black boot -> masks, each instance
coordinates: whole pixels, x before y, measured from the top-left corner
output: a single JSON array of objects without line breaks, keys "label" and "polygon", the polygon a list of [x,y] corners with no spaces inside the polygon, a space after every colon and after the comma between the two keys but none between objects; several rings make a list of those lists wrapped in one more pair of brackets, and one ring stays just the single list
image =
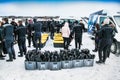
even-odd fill
[{"label": "black boot", "polygon": [[16,58],[17,57],[13,57],[14,61]]},{"label": "black boot", "polygon": [[98,64],[104,63],[102,62],[104,61],[100,60],[95,62]]},{"label": "black boot", "polygon": [[19,56],[18,54],[18,57],[22,57],[24,56],[20,54]]},{"label": "black boot", "polygon": [[97,49],[95,49],[91,51],[96,52],[97,52]]},{"label": "black boot", "polygon": [[12,62],[14,60],[11,59],[9,59],[5,61],[9,62]]}]

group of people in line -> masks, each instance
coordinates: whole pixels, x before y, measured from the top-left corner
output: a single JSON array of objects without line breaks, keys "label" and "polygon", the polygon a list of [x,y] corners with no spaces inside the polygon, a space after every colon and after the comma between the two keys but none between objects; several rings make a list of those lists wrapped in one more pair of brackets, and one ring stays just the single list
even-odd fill
[{"label": "group of people in line", "polygon": [[[18,43],[20,53],[19,57],[21,57],[26,54],[27,50],[26,43],[26,36],[28,40],[28,47],[31,47],[31,41],[36,50],[36,51],[41,50],[41,33],[44,32],[48,31],[50,33],[50,37],[52,40],[54,36],[54,32],[61,32],[64,42],[64,49],[67,50],[68,50],[71,42],[74,36],[75,42],[75,48],[80,50],[81,49],[82,41],[82,35],[85,30],[86,32],[85,26],[82,20],[80,20],[80,22],[76,20],[74,23],[70,23],[70,21],[63,22],[61,25],[58,21],[57,24],[53,19],[52,21],[45,24],[47,22],[44,22],[39,19],[33,19],[27,20],[27,18],[24,26],[22,20],[20,20],[17,22],[16,23],[14,19],[12,19],[11,23],[8,23],[8,18],[3,18],[1,22],[0,20],[0,59],[4,59],[5,56],[3,55],[7,54],[9,55],[9,59],[7,60],[5,60],[9,62],[12,61],[17,58],[16,57],[14,48],[14,44],[17,43]],[[110,53],[110,48],[112,44],[112,42],[114,35],[114,26],[110,21],[107,17],[103,22],[101,27],[100,24],[95,24],[97,30],[95,32],[95,48],[93,51],[93,52],[97,52],[98,50],[98,54],[99,60],[95,62],[99,64],[101,63],[105,63],[107,57],[109,57]],[[43,29],[43,26],[47,26],[45,27]],[[55,29],[56,25],[57,27],[55,31]]]}]

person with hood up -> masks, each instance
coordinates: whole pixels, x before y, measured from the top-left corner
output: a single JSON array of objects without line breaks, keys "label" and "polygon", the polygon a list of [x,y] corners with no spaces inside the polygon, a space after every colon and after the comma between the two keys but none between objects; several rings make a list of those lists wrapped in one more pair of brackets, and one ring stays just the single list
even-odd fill
[{"label": "person with hood up", "polygon": [[70,31],[68,22],[65,22],[65,23],[61,30],[63,39],[64,39],[64,49],[68,50],[69,41]]}]

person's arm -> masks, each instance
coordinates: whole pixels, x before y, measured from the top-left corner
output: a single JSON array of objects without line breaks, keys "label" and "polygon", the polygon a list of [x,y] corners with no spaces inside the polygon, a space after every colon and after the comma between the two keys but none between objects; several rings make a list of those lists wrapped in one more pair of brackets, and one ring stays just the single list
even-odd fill
[{"label": "person's arm", "polygon": [[84,23],[82,28],[84,31],[85,33],[86,28],[85,30],[85,26]]}]

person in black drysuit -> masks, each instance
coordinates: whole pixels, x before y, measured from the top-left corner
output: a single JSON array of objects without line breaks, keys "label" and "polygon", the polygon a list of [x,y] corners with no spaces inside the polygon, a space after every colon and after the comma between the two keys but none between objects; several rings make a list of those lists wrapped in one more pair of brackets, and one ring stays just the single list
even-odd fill
[{"label": "person in black drysuit", "polygon": [[53,19],[51,23],[50,22],[50,26],[51,36],[50,34],[52,40],[54,36],[54,32],[55,24]]},{"label": "person in black drysuit", "polygon": [[13,61],[13,59],[16,59],[15,52],[13,46],[14,39],[13,35],[14,31],[14,27],[10,24],[8,22],[8,18],[4,18],[3,20],[4,22],[4,26],[3,24],[4,29],[4,33],[5,43],[5,47],[7,51],[7,52],[9,55],[9,59],[6,61],[10,62],[8,61]]},{"label": "person in black drysuit", "polygon": [[12,24],[14,28],[14,40],[16,44],[17,38],[17,34],[15,30],[17,29],[17,23],[16,23],[14,18],[13,18],[10,24]]},{"label": "person in black drysuit", "polygon": [[100,29],[100,27],[98,23],[96,24],[95,25],[95,26],[97,30],[94,31],[95,37],[95,49],[91,51],[96,52],[98,51],[98,47],[99,39],[98,33]]},{"label": "person in black drysuit", "polygon": [[24,26],[23,25],[21,20],[19,20],[18,23],[18,28],[16,29],[18,37],[18,44],[20,52],[20,56],[19,54],[18,57],[22,57],[24,53],[25,56],[26,52],[26,27]]},{"label": "person in black drysuit", "polygon": [[107,51],[108,49],[108,47],[109,49],[112,43],[113,32],[114,30],[113,29],[109,24],[109,19],[105,19],[103,24],[99,32],[99,39],[100,37],[99,46],[98,54],[99,58],[99,59],[100,60],[95,62],[99,64],[101,63],[105,63],[106,59],[108,55]]},{"label": "person in black drysuit", "polygon": [[38,18],[37,22],[34,23],[34,28],[33,26],[34,34],[34,39],[36,50],[37,52],[39,47],[39,50],[41,50],[41,34],[42,24]]},{"label": "person in black drysuit", "polygon": [[74,24],[73,30],[71,34],[72,36],[75,32],[75,47],[76,49],[80,49],[81,47],[82,34],[83,31],[81,30],[83,30],[82,25],[79,25],[77,20],[76,22],[75,20],[75,26]]},{"label": "person in black drysuit", "polygon": [[33,33],[32,33],[34,25],[32,21],[33,20],[29,20],[29,22],[26,27],[27,29],[27,35],[28,43],[28,47],[31,47],[31,40],[33,42],[33,46],[34,46]]}]

